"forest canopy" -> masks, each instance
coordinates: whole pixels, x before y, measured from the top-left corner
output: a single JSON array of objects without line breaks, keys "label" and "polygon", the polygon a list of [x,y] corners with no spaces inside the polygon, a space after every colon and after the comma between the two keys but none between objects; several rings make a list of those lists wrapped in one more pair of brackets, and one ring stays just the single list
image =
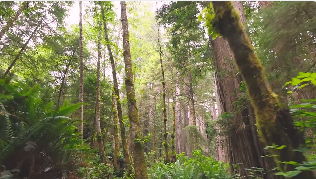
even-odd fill
[{"label": "forest canopy", "polygon": [[108,178],[141,179],[236,179],[243,178],[266,179],[315,179],[316,81],[316,44],[315,29],[316,19],[316,2],[230,1],[90,1],[0,1],[0,179],[51,179],[55,178],[82,179]]}]

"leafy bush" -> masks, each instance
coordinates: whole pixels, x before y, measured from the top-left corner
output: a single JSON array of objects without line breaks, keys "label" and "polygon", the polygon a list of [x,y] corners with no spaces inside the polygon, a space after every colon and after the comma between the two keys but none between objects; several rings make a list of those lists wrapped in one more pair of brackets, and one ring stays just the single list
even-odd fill
[{"label": "leafy bush", "polygon": [[[292,114],[295,118],[295,122],[294,123],[296,127],[297,127],[305,133],[310,132],[309,136],[305,136],[306,142],[306,147],[295,150],[300,151],[306,154],[308,161],[301,164],[296,163],[292,161],[283,161],[286,163],[292,164],[296,166],[295,171],[283,172],[279,172],[275,175],[282,175],[286,177],[293,177],[297,175],[302,171],[316,171],[316,147],[315,143],[316,125],[316,98],[314,99],[303,99],[301,104],[291,105],[290,109]],[[313,85],[316,86],[316,73],[306,73],[300,72],[296,78],[291,78],[293,79],[284,85],[292,84],[294,90],[301,89],[307,86]],[[293,93],[290,90],[289,93]]]},{"label": "leafy bush", "polygon": [[84,144],[76,132],[77,128],[74,120],[70,119],[68,116],[80,107],[80,104],[70,105],[66,103],[56,110],[52,102],[46,102],[41,95],[43,92],[39,85],[31,87],[22,82],[13,82],[9,83],[0,79],[0,92],[1,90],[0,100],[0,162],[5,168],[5,170],[20,170],[19,178],[31,176],[37,178],[42,178],[48,176],[68,176],[70,171],[74,171],[81,166],[92,168],[94,167],[85,163],[95,155],[88,145]]},{"label": "leafy bush", "polygon": [[201,150],[195,150],[191,159],[184,155],[184,153],[177,155],[177,161],[174,163],[165,164],[161,163],[157,163],[152,165],[153,167],[149,169],[150,178],[155,179],[228,179],[232,178],[228,172],[228,165],[216,160],[212,157],[208,157],[202,154]]}]

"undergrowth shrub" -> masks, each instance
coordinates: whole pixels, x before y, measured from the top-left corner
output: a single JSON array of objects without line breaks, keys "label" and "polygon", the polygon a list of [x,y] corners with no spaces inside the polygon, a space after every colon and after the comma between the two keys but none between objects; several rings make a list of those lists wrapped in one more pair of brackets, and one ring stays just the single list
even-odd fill
[{"label": "undergrowth shrub", "polygon": [[96,158],[100,158],[95,151],[94,151],[82,140],[77,132],[76,121],[68,117],[79,108],[81,104],[71,104],[65,103],[57,109],[50,100],[45,100],[43,94],[43,89],[38,85],[31,87],[23,82],[11,82],[9,83],[4,80],[0,79],[0,163],[7,175],[1,177],[12,178],[44,178],[48,177],[53,178],[78,178],[79,175],[86,179],[95,178],[102,178],[111,175],[112,171],[109,167],[98,163]]},{"label": "undergrowth shrub", "polygon": [[191,158],[184,156],[184,153],[177,155],[177,161],[174,163],[165,164],[163,163],[158,163],[152,164],[152,166],[149,170],[149,175],[151,179],[230,179],[232,178],[228,172],[228,165],[216,160],[212,157],[208,157],[202,154],[203,151],[197,150],[193,152],[193,157]]},{"label": "undergrowth shrub", "polygon": [[[291,113],[294,117],[294,125],[304,133],[305,135],[306,146],[304,148],[294,149],[303,153],[304,153],[307,158],[307,161],[301,164],[297,163],[293,161],[282,161],[285,163],[291,164],[296,166],[295,171],[283,172],[279,172],[275,175],[281,175],[287,177],[292,177],[297,176],[300,172],[305,171],[316,171],[316,145],[315,141],[316,129],[316,98],[314,99],[302,99],[301,102],[303,103],[292,105],[290,108]],[[294,90],[299,90],[303,88],[312,86],[316,87],[316,73],[309,73],[300,72],[297,77],[294,78],[290,81],[285,84],[285,86],[291,84],[292,91],[287,92],[292,94]]]}]

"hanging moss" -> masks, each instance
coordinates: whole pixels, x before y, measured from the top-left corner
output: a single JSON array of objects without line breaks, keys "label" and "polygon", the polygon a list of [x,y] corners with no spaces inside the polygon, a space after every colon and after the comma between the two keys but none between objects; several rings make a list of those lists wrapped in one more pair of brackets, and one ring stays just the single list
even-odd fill
[{"label": "hanging moss", "polygon": [[[208,19],[209,28],[217,32],[227,40],[234,55],[236,63],[246,83],[249,97],[254,108],[259,134],[262,140],[266,146],[270,146],[274,145],[281,146],[287,146],[281,149],[268,149],[275,157],[275,159],[281,171],[290,171],[294,170],[295,166],[281,163],[281,161],[293,161],[299,163],[307,160],[302,153],[293,150],[305,144],[303,136],[293,125],[292,119],[288,110],[281,107],[276,94],[274,94],[269,85],[265,76],[264,69],[255,53],[252,45],[248,36],[244,30],[244,28],[240,21],[238,12],[234,8],[232,2],[221,2],[217,1],[212,3],[214,5],[210,7],[214,9],[208,12],[214,12],[215,15],[206,16],[213,19]],[[301,179],[310,179],[314,178],[312,171],[304,171],[292,178]]]}]

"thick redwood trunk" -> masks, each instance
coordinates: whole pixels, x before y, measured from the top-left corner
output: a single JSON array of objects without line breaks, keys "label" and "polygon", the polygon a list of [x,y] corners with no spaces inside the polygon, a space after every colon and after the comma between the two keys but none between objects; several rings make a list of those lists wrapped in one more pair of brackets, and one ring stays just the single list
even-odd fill
[{"label": "thick redwood trunk", "polygon": [[[234,57],[229,45],[225,38],[219,37],[213,43],[216,52],[215,56],[216,62],[216,70],[215,77],[216,81],[217,101],[219,116],[225,113],[229,116],[226,120],[229,120],[231,125],[228,129],[221,128],[220,131],[227,130],[228,134],[224,136],[219,136],[216,143],[217,147],[217,158],[222,161],[229,162],[231,167],[231,172],[236,172],[243,176],[247,176],[251,173],[245,169],[248,168],[255,167],[260,168],[264,168],[266,173],[263,177],[266,178],[272,178],[271,171],[276,165],[268,157],[262,158],[261,156],[265,153],[257,135],[254,116],[251,110],[252,108],[249,102],[239,98],[240,94],[239,90],[243,80],[240,76],[236,76],[237,70],[233,61]],[[245,16],[244,16],[241,2],[237,1],[233,4],[239,12],[242,22],[245,22]],[[232,166],[235,164],[239,164],[237,170]],[[256,174],[260,176],[257,172]]]},{"label": "thick redwood trunk", "polygon": [[[266,79],[264,71],[260,61],[255,54],[248,35],[245,32],[237,12],[231,2],[213,2],[215,17],[213,23],[214,27],[222,36],[226,38],[234,55],[235,61],[245,81],[250,99],[253,106],[257,122],[258,129],[261,137],[266,146],[276,145],[279,146],[285,145],[286,147],[282,149],[270,149],[269,151],[274,155],[276,161],[293,161],[299,163],[301,163],[306,160],[303,153],[292,151],[302,145],[304,145],[305,141],[299,131],[294,128],[291,117],[288,110],[281,108],[277,97],[272,91]],[[311,179],[315,178],[311,171],[303,171],[293,178],[302,178]],[[279,163],[278,164],[281,171],[290,171],[294,169],[294,165]]]}]

